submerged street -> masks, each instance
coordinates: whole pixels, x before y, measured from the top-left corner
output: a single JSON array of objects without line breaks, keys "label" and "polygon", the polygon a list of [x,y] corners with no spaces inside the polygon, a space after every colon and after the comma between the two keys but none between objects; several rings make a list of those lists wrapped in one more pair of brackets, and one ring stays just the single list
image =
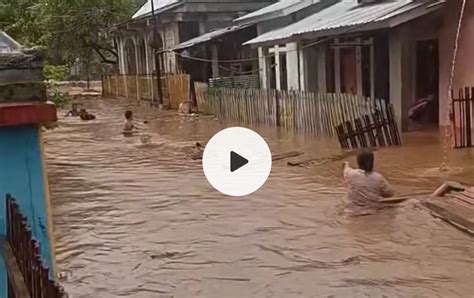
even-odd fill
[{"label": "submerged street", "polygon": [[[200,160],[192,160],[182,147],[205,142],[222,128],[239,124],[221,123],[211,117],[181,116],[171,112],[159,112],[143,105],[139,107],[122,100],[84,100],[82,105],[96,115],[97,121],[84,122],[77,118],[62,117],[67,111],[60,111],[59,127],[44,134],[53,209],[58,268],[68,276],[61,282],[72,297],[366,297],[471,297],[474,260],[472,238],[433,216],[415,200],[432,192],[447,178],[437,171],[442,161],[443,141],[437,133],[411,133],[404,135],[402,147],[382,149],[376,152],[376,169],[384,174],[394,186],[397,196],[414,197],[396,209],[382,212],[374,216],[350,218],[342,214],[345,190],[342,184],[341,160],[320,166],[288,167],[285,160],[275,162],[269,180],[257,193],[243,198],[226,197],[213,189],[208,183],[202,171]],[[310,136],[288,134],[269,127],[253,127],[264,137],[274,154],[296,150],[305,151],[308,156],[329,156],[341,152],[336,142],[316,139]],[[449,151],[449,178],[467,182],[474,181],[474,150]],[[122,134],[123,112],[131,108],[144,134],[151,135],[151,143],[143,146],[138,135],[127,139]]]}]

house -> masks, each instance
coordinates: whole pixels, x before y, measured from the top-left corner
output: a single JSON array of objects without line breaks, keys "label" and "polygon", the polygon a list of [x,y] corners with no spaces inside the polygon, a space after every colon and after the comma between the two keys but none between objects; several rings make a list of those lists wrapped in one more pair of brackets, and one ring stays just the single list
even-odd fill
[{"label": "house", "polygon": [[[217,79],[238,82],[230,86],[251,87],[262,86],[266,88],[266,80],[260,80],[264,75],[259,65],[258,51],[248,46],[241,46],[244,42],[268,31],[286,26],[336,2],[335,0],[282,0],[235,19],[232,26],[218,29],[182,43],[172,49],[179,54],[188,66],[184,67],[184,71],[191,74],[193,78],[203,81],[214,78],[211,82],[215,82]],[[195,69],[201,70],[201,75],[197,74]],[[268,87],[275,88],[274,84]]]},{"label": "house", "polygon": [[[429,97],[432,101],[432,110],[426,120],[427,124],[448,125],[448,85],[456,31],[462,0],[439,1],[417,0],[340,0],[288,26],[266,32],[243,44],[258,48],[262,85],[267,88],[284,89],[295,89],[326,93],[351,93],[367,97],[384,99],[393,104],[398,122],[405,131],[409,128],[409,110],[418,99]],[[461,33],[454,89],[474,84],[474,75],[471,70],[473,63],[474,38],[474,3],[468,0]]]},{"label": "house", "polygon": [[[183,42],[208,32],[215,28],[220,28],[232,25],[232,20],[247,13],[258,9],[268,4],[268,1],[230,0],[226,1],[212,0],[153,0],[153,6],[156,19],[152,18],[152,4],[149,0],[135,13],[130,21],[114,26],[110,32],[118,49],[119,63],[119,74],[151,74],[155,69],[155,57],[153,47],[160,52],[160,69],[162,73],[175,73],[179,68],[176,54],[170,50]],[[157,24],[157,36],[153,36],[153,29],[155,19]]]}]

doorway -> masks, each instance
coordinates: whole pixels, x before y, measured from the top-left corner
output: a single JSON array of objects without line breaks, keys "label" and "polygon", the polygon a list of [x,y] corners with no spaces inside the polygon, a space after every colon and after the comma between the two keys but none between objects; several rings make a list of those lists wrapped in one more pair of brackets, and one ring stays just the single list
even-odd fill
[{"label": "doorway", "polygon": [[416,126],[438,126],[439,122],[439,53],[438,40],[435,39],[431,40],[427,40],[417,41],[416,46],[416,98],[410,110],[410,119]]}]

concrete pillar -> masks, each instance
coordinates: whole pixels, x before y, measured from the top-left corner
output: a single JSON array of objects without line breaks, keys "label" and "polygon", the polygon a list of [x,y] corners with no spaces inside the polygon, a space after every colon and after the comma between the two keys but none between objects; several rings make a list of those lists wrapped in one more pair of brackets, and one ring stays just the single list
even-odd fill
[{"label": "concrete pillar", "polygon": [[268,72],[267,61],[265,54],[265,51],[263,47],[259,47],[258,49],[259,65],[260,85],[261,89],[266,89],[268,88],[267,83],[268,85],[267,72]]},{"label": "concrete pillar", "polygon": [[132,40],[133,40],[134,47],[135,51],[136,67],[136,74],[139,74],[140,72],[141,67],[140,64],[140,58],[138,46],[138,39],[135,35]]},{"label": "concrete pillar", "polygon": [[118,46],[119,64],[119,73],[122,74],[126,74],[125,56],[124,49],[124,39],[122,38],[118,38],[118,43],[117,41]]},{"label": "concrete pillar", "polygon": [[393,105],[397,122],[401,131],[406,131],[408,127],[408,113],[410,105],[413,102],[415,94],[415,82],[414,69],[416,66],[413,60],[415,55],[414,46],[414,42],[410,41],[410,36],[407,31],[400,28],[389,32],[389,53],[390,85],[390,101]]},{"label": "concrete pillar", "polygon": [[275,76],[276,86],[276,90],[281,90],[281,77],[280,62],[280,58],[279,47],[277,44],[274,48],[275,62]]},{"label": "concrete pillar", "polygon": [[288,90],[299,90],[299,77],[301,74],[299,71],[298,47],[297,43],[287,43],[286,46],[286,60],[287,74],[287,78]]},{"label": "concrete pillar", "polygon": [[212,44],[211,46],[212,64],[212,77],[214,78],[218,78],[219,76],[219,74],[218,49],[216,44]]},{"label": "concrete pillar", "polygon": [[319,93],[325,93],[327,92],[326,73],[326,54],[325,47],[323,46],[318,46],[317,49],[317,82],[318,88],[317,88]]},{"label": "concrete pillar", "polygon": [[308,64],[306,60],[307,60],[306,49],[302,48],[298,50],[298,54],[299,82],[299,88],[302,92],[306,90],[307,80],[307,73],[308,75],[307,66]]}]

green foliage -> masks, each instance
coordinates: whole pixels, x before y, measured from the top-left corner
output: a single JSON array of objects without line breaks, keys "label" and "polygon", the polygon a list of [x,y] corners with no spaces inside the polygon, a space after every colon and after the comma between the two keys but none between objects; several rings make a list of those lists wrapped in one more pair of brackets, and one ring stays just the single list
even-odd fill
[{"label": "green foliage", "polygon": [[59,66],[46,64],[45,63],[43,71],[44,75],[47,80],[59,81],[63,81],[65,79],[68,69],[69,68],[65,65],[57,65]]},{"label": "green foliage", "polygon": [[45,46],[47,50],[47,60],[53,64],[73,64],[78,57],[83,61],[94,61],[97,57],[103,62],[111,64],[117,64],[117,55],[115,46],[107,33],[108,29],[115,24],[127,21],[139,6],[141,1],[133,0],[10,0],[0,0],[0,27],[18,41],[27,46]]},{"label": "green foliage", "polygon": [[57,87],[53,85],[50,91],[49,97],[48,99],[54,103],[56,107],[61,108],[63,108],[69,101],[69,99],[67,95],[60,91]]}]

